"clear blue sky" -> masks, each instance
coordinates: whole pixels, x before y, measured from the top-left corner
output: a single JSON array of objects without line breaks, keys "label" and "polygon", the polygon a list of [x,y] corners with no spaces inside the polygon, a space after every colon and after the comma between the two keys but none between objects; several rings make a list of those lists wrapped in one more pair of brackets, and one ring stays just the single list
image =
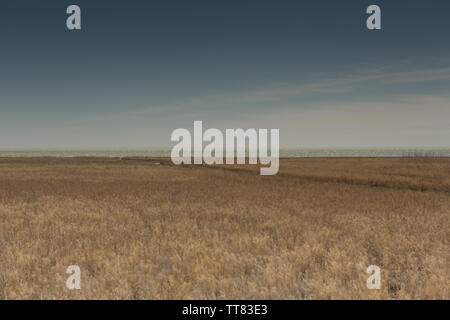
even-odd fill
[{"label": "clear blue sky", "polygon": [[[175,128],[191,128],[194,120],[203,120],[206,127],[229,128],[280,128],[281,147],[430,146],[450,146],[450,2],[446,0],[422,1],[409,0],[283,1],[246,0],[76,1],[53,0],[39,1],[4,0],[0,5],[0,148],[146,148],[171,146],[170,135]],[[77,3],[82,9],[82,31],[66,30],[66,6]],[[382,31],[369,31],[366,27],[366,7],[375,3],[382,8]]]}]

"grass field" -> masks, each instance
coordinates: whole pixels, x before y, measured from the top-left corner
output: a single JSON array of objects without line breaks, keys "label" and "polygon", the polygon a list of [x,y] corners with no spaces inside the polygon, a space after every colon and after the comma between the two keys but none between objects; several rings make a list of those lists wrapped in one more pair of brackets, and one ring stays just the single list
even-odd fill
[{"label": "grass field", "polygon": [[[258,166],[173,166],[168,159],[38,158],[1,158],[0,163],[0,299],[101,299],[402,299],[450,299],[449,265],[450,250],[450,159],[429,158],[349,159],[282,159],[278,176],[260,176]],[[79,265],[81,269],[81,290],[68,290],[65,285],[68,265]],[[381,290],[368,290],[366,269],[370,264],[381,267]]]}]

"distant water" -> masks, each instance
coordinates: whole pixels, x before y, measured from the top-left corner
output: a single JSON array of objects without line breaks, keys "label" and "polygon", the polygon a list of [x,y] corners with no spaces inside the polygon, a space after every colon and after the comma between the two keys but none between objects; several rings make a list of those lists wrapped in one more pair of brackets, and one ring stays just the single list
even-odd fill
[{"label": "distant water", "polygon": [[[450,157],[450,147],[446,148],[334,148],[312,149],[280,149],[280,157],[366,157],[400,157],[421,156],[444,157]],[[151,149],[127,150],[123,149],[109,150],[83,150],[43,149],[24,150],[0,149],[0,157],[39,157],[43,156],[60,157],[126,157],[137,156],[160,157],[170,157],[171,149]]]}]

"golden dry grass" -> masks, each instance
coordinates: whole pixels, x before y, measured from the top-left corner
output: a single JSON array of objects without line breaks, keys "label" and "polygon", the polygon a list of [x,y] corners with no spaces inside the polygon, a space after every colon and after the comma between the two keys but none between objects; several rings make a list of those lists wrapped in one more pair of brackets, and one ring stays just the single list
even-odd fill
[{"label": "golden dry grass", "polygon": [[[247,166],[214,168],[193,166],[176,167],[169,165],[167,159],[57,159],[53,158],[23,159],[0,159],[0,299],[72,299],[127,298],[148,299],[367,299],[446,299],[450,299],[449,268],[450,159],[282,159],[279,176],[259,176],[257,167]],[[65,287],[66,267],[74,264],[81,266],[82,289],[71,291]],[[367,290],[365,269],[372,263],[381,267],[382,290]]]}]

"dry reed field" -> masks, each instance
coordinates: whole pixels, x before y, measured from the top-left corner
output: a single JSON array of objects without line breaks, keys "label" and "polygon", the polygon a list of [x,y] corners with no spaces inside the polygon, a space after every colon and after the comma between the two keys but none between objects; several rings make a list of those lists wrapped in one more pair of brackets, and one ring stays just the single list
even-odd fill
[{"label": "dry reed field", "polygon": [[[278,176],[260,176],[258,166],[174,166],[166,159],[48,158],[2,158],[0,162],[0,299],[396,299],[450,299],[449,271],[450,159],[414,158],[365,159],[282,159]],[[77,264],[81,269],[81,290],[66,289],[66,267]],[[366,269],[370,264],[381,267],[381,290],[368,290]]]}]

